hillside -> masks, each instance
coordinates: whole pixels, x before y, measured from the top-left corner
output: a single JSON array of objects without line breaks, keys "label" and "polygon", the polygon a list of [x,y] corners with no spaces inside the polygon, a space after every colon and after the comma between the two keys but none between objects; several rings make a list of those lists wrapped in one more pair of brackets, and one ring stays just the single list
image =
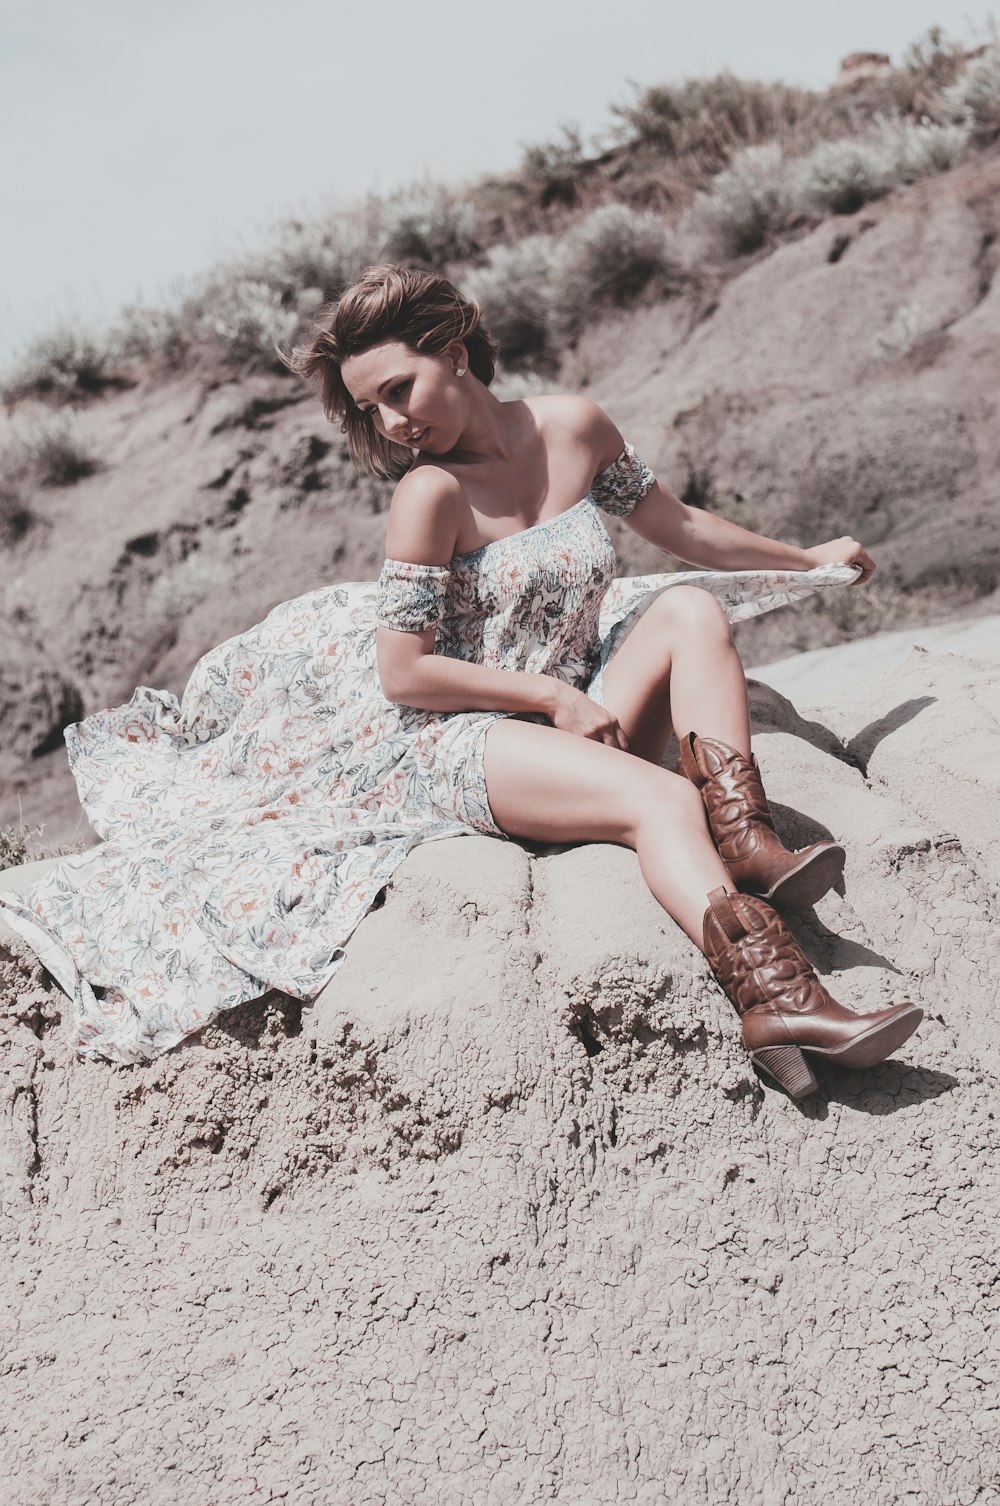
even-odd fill
[{"label": "hillside", "polygon": [[[994,148],[949,172],[811,229],[707,287],[591,324],[563,358],[557,381],[592,394],[678,493],[760,530],[805,543],[852,532],[874,549],[881,572],[868,590],[771,615],[740,630],[749,663],[895,625],[995,611],[1000,537],[996,475],[1000,474],[1000,293],[994,277],[1000,213],[1000,154]],[[286,375],[250,370],[235,374],[149,376],[126,390],[108,393],[77,416],[102,467],[71,486],[40,487],[33,497],[34,524],[7,546],[3,603],[11,652],[0,670],[0,707],[4,720],[0,821],[45,821],[53,840],[67,840],[76,826],[77,808],[61,748],[62,724],[127,697],[138,682],[179,691],[204,649],[253,623],[276,603],[334,579],[369,578],[379,567],[388,486],[352,474],[339,433],[325,421],[315,399]],[[621,570],[633,574],[664,566],[636,536],[618,529]],[[24,403],[7,424],[25,422]]]}]

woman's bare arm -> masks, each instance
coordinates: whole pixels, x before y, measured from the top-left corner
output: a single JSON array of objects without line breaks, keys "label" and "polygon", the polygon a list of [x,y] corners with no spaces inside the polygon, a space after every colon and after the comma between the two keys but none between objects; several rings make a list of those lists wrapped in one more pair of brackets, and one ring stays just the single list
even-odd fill
[{"label": "woman's bare arm", "polygon": [[[723,570],[760,569],[809,570],[820,564],[848,564],[861,566],[858,584],[868,581],[876,566],[860,543],[846,536],[807,549],[753,533],[710,512],[685,505],[668,487],[658,480],[626,521],[637,534],[678,559],[699,567]],[[599,471],[620,454],[624,444],[620,432],[604,412],[588,400],[576,399],[582,437],[592,448]]]},{"label": "woman's bare arm", "polygon": [[[435,653],[436,630],[432,627],[417,633],[379,627],[376,636],[377,665],[383,693],[389,701],[431,711],[499,711],[539,713],[548,717],[555,726],[624,748],[625,739],[614,717],[575,688],[550,675],[494,669]],[[448,474],[428,466],[403,478],[394,495],[387,538],[387,557],[432,565],[446,565],[454,555],[463,503],[460,484]]]}]

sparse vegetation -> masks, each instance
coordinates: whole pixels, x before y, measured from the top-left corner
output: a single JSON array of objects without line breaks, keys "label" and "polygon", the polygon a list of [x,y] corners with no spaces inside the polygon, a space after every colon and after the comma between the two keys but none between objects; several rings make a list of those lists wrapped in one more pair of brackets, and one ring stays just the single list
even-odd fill
[{"label": "sparse vegetation", "polygon": [[233,274],[264,283],[281,295],[284,304],[301,303],[303,294],[319,291],[321,301],[334,296],[354,279],[362,267],[376,259],[385,235],[381,202],[373,198],[338,215],[328,214],[311,221],[291,220],[280,225],[269,240],[257,251],[237,264]]},{"label": "sparse vegetation", "polygon": [[875,351],[880,360],[887,363],[899,359],[909,353],[917,342],[932,326],[927,313],[920,303],[908,303],[897,310],[887,331],[876,338]]},{"label": "sparse vegetation", "polygon": [[182,310],[192,321],[197,339],[204,345],[214,345],[227,363],[240,365],[262,356],[274,359],[275,346],[285,344],[293,337],[298,321],[297,311],[287,307],[280,293],[264,281],[235,275],[231,280],[213,281]]},{"label": "sparse vegetation", "polygon": [[793,191],[788,162],[776,142],[746,148],[735,157],[729,167],[715,177],[710,191],[696,203],[693,215],[695,225],[706,230],[722,255],[739,256],[757,250],[788,221],[793,205]]},{"label": "sparse vegetation", "polygon": [[624,205],[611,203],[597,209],[575,225],[558,247],[551,270],[551,302],[555,329],[572,338],[592,317],[610,309],[627,307],[650,289],[663,295],[677,290],[684,280],[684,268],[661,216],[636,212]]},{"label": "sparse vegetation", "polygon": [[564,124],[560,129],[561,134],[551,142],[525,147],[522,159],[522,172],[529,182],[537,187],[543,206],[558,202],[574,204],[578,197],[577,181],[585,160],[584,145],[579,129],[573,125]]},{"label": "sparse vegetation", "polygon": [[470,200],[440,185],[424,183],[386,200],[383,208],[380,256],[387,260],[408,263],[420,263],[439,268],[467,259],[477,248],[475,233],[475,211]]},{"label": "sparse vegetation", "polygon": [[26,397],[54,398],[63,402],[99,394],[104,388],[111,353],[106,338],[94,331],[79,325],[64,323],[31,343],[22,355],[0,379],[0,395],[5,403],[12,404]]},{"label": "sparse vegetation", "polygon": [[985,143],[1000,137],[1000,43],[989,47],[981,56],[971,61],[962,74],[943,91],[944,108],[947,118],[965,126],[979,143]]},{"label": "sparse vegetation", "polygon": [[149,603],[155,614],[172,619],[182,619],[211,594],[224,588],[226,577],[225,569],[221,563],[204,558],[199,552],[194,552],[156,578],[150,590]]},{"label": "sparse vegetation", "polygon": [[176,310],[133,305],[125,308],[108,332],[107,344],[114,357],[123,361],[158,362],[170,369],[181,368],[188,352],[190,341],[185,333],[182,319]]},{"label": "sparse vegetation", "polygon": [[543,364],[553,352],[550,342],[550,282],[555,242],[549,236],[530,236],[513,245],[502,245],[492,248],[484,265],[466,274],[463,280],[466,291],[481,304],[487,327],[500,342],[504,360],[510,364]]},{"label": "sparse vegetation", "polygon": [[17,543],[26,536],[35,521],[35,515],[30,504],[30,478],[26,457],[9,451],[0,456],[0,546],[9,547]]},{"label": "sparse vegetation", "polygon": [[43,832],[43,828],[39,825],[32,827],[23,824],[16,826],[10,825],[0,826],[0,872],[33,860],[39,854],[32,849],[37,847],[37,843]]},{"label": "sparse vegetation", "polygon": [[100,462],[91,441],[69,414],[61,414],[38,422],[19,436],[26,457],[28,470],[38,485],[56,487],[68,486],[93,474],[100,469]]},{"label": "sparse vegetation", "polygon": [[821,141],[799,159],[788,157],[776,142],[743,150],[715,180],[696,206],[695,219],[708,229],[722,254],[739,256],[759,249],[790,223],[831,214],[850,214],[898,186],[953,166],[967,143],[967,131],[960,125],[915,124],[909,121],[879,117],[868,137]]},{"label": "sparse vegetation", "polygon": [[69,414],[61,413],[39,421],[15,435],[0,453],[0,544],[11,547],[25,537],[37,520],[32,500],[38,488],[68,486],[100,470],[101,463],[90,439]]},{"label": "sparse vegetation", "polygon": [[696,174],[711,175],[723,169],[738,150],[786,136],[810,116],[815,95],[781,84],[739,79],[726,71],[714,77],[688,80],[680,84],[655,85],[640,92],[632,103],[611,107],[621,123],[620,133],[629,144],[648,148],[685,164]]},{"label": "sparse vegetation", "polygon": [[[742,257],[829,214],[848,213],[900,186],[953,166],[969,140],[985,144],[1000,135],[1000,45],[992,44],[971,57],[938,27],[912,45],[897,70],[825,93],[737,78],[730,73],[636,90],[632,100],[614,105],[608,139],[588,157],[578,128],[566,124],[551,142],[526,147],[519,172],[457,191],[432,182],[317,216],[283,222],[262,247],[211,272],[171,308],[130,308],[104,333],[65,323],[31,345],[0,381],[0,395],[9,406],[29,396],[57,403],[80,401],[122,381],[138,365],[171,370],[213,359],[226,367],[274,361],[274,348],[292,341],[298,326],[374,260],[386,259],[450,269],[479,298],[511,364],[553,370],[561,347],[591,319],[642,297],[668,296],[684,282],[685,264],[677,249],[687,225],[704,230],[722,259]],[[9,485],[6,516],[23,517]]]}]

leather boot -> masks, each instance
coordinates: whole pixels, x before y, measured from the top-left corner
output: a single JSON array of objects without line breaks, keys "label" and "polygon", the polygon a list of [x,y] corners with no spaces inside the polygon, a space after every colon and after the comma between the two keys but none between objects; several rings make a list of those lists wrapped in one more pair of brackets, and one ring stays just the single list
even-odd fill
[{"label": "leather boot", "polygon": [[776,833],[755,757],[748,759],[737,750],[721,741],[698,736],[692,732],[681,738],[678,770],[701,791],[715,844],[737,887],[773,903],[801,909],[812,905],[836,883],[844,871],[845,849],[831,841],[822,841],[796,852],[786,849]]},{"label": "leather boot", "polygon": [[869,1067],[891,1055],[915,1030],[924,1012],[916,1005],[905,1001],[868,1014],[857,1015],[834,1000],[821,983],[783,921],[768,903],[753,897],[728,893],[721,887],[711,892],[703,923],[704,952],[718,982],[742,1018],[742,1038],[753,1062],[795,1099],[813,1093],[818,1086],[803,1051],[853,1069]]}]

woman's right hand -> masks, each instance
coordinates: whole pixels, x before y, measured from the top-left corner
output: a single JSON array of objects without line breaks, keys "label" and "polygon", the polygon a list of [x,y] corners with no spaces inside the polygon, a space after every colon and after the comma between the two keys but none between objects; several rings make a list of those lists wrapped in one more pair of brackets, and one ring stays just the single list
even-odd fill
[{"label": "woman's right hand", "polygon": [[554,692],[548,714],[554,727],[627,751],[628,745],[626,737],[616,718],[608,710],[574,687],[553,678]]}]

